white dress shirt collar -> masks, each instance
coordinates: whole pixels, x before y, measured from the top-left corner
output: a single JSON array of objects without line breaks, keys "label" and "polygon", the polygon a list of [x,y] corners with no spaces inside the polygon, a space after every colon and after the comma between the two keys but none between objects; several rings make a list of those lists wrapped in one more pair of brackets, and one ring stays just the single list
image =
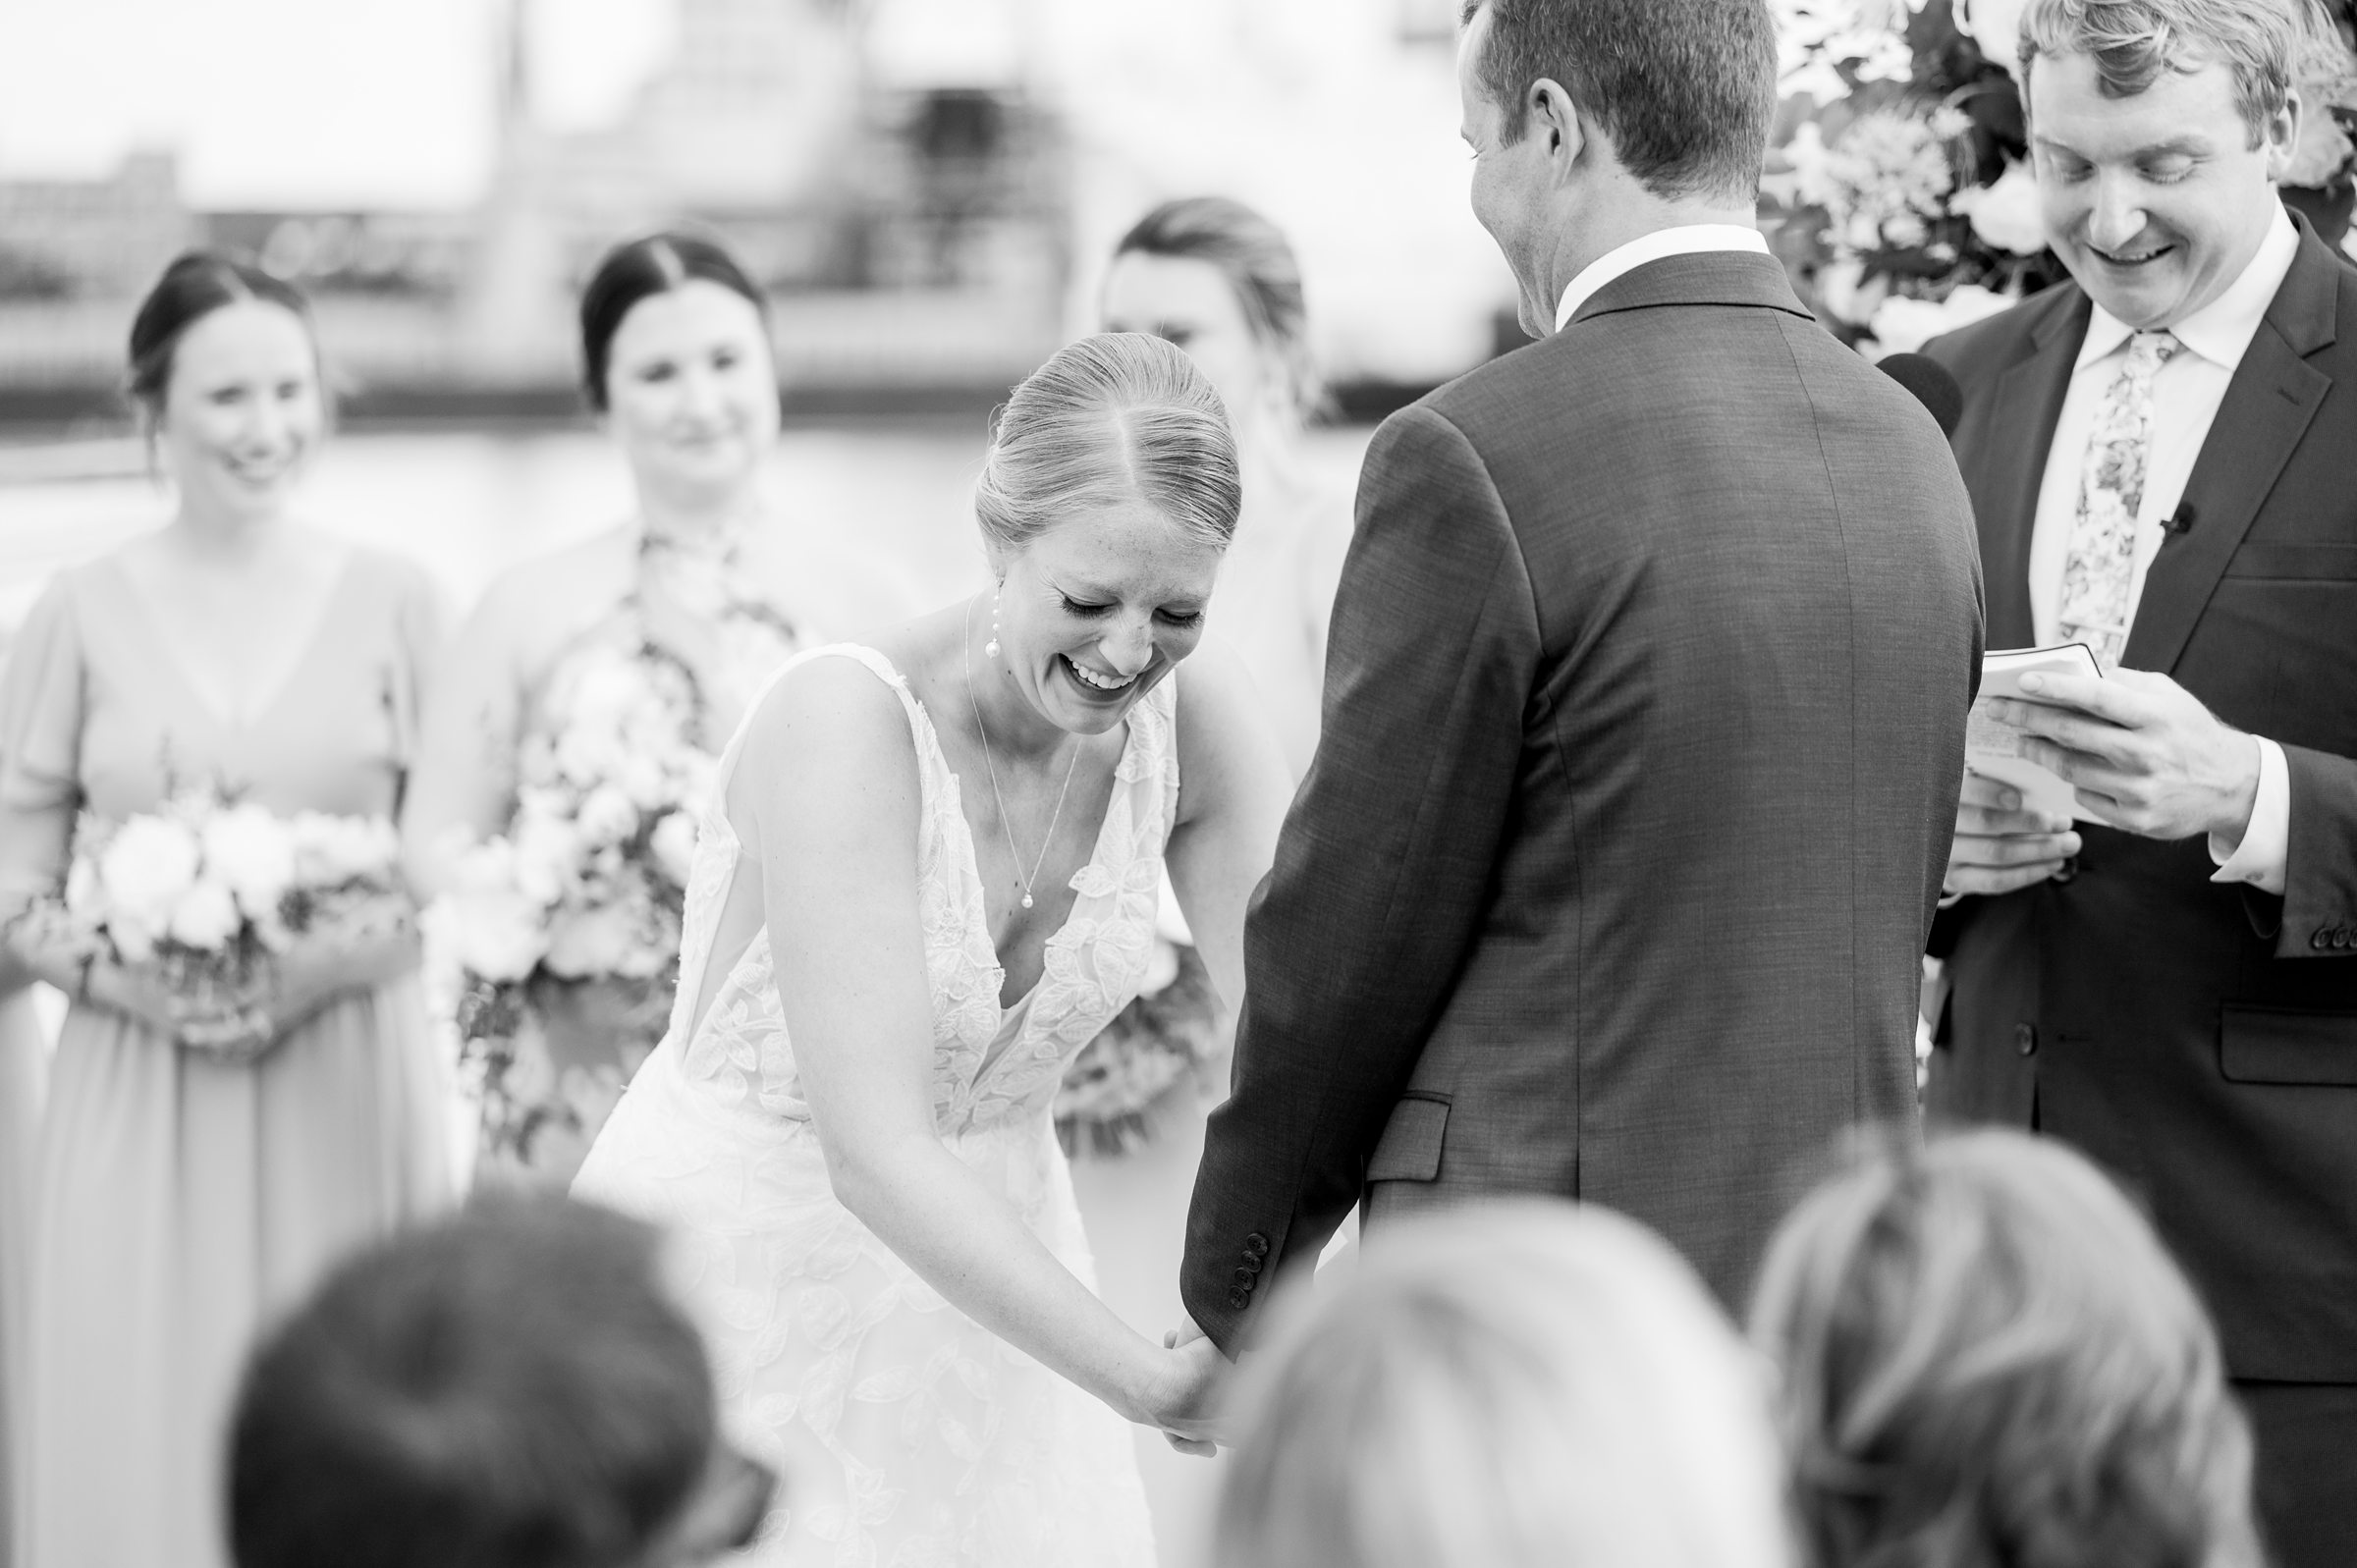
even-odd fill
[{"label": "white dress shirt collar", "polygon": [[1674,226],[1651,232],[1612,249],[1582,269],[1565,290],[1558,306],[1555,330],[1561,332],[1587,301],[1609,284],[1645,263],[1676,255],[1720,251],[1749,251],[1769,255],[1769,245],[1756,228],[1727,224],[1699,223]]},{"label": "white dress shirt collar", "polygon": [[[2220,297],[2168,329],[2186,349],[2230,371],[2236,368],[2287,275],[2298,251],[2298,233],[2288,213],[2278,204],[2267,234],[2245,269]],[[2117,351],[2135,331],[2097,303],[2093,311],[2074,368],[2081,368]]]}]

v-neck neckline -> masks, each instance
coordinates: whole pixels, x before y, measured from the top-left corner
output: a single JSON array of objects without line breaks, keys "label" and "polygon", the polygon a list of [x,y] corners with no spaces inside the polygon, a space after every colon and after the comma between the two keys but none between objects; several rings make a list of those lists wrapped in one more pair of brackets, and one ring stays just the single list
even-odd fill
[{"label": "v-neck neckline", "polygon": [[[1082,895],[1076,892],[1070,911],[1042,944],[1042,974],[1011,1003],[1002,1000],[1008,969],[989,929],[987,892],[981,874],[972,825],[963,813],[961,777],[950,766],[928,709],[910,688],[908,695],[925,721],[925,741],[932,751],[931,761],[952,786],[949,815],[957,822],[964,869],[977,891],[982,934],[993,954],[992,970],[999,978],[991,993],[999,1008],[999,1034],[1004,1034],[1009,1019],[1025,1010],[1043,987],[1048,975],[1048,954],[1070,933]],[[1138,739],[1138,725],[1125,716],[1123,748],[1114,768],[1114,787],[1092,841],[1089,855],[1061,886],[1066,888],[1104,859],[1107,830],[1114,815],[1114,797],[1121,787],[1123,772]]]},{"label": "v-neck neckline", "polygon": [[316,663],[316,655],[337,622],[337,610],[357,570],[357,554],[347,553],[322,596],[312,624],[294,645],[295,652],[285,671],[274,678],[264,698],[245,717],[226,712],[190,674],[191,667],[182,651],[175,647],[137,580],[118,559],[110,563],[150,646],[197,711],[221,732],[242,737],[251,735],[276,715]]}]

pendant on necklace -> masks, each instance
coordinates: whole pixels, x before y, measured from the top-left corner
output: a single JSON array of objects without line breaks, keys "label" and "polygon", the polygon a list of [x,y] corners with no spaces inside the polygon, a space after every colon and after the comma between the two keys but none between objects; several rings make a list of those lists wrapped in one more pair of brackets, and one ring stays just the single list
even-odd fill
[{"label": "pendant on necklace", "polygon": [[1025,909],[1029,909],[1033,907],[1033,899],[1031,894],[1027,892],[1021,897],[1021,907]]}]

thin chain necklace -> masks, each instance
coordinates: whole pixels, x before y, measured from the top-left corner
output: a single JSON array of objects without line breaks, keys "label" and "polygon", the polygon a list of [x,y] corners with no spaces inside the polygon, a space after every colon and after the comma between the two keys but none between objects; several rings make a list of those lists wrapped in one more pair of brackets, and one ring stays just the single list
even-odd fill
[{"label": "thin chain necklace", "polygon": [[1034,906],[1033,887],[1050,847],[1083,747],[1077,743],[1039,852],[1027,877],[1022,870],[1019,849],[1012,834],[1012,824],[996,775],[986,728],[975,696],[971,666],[971,622],[974,600],[969,599],[964,615],[963,652],[969,703],[985,754],[986,768],[1015,872],[1022,889],[1020,906],[1027,910]]}]

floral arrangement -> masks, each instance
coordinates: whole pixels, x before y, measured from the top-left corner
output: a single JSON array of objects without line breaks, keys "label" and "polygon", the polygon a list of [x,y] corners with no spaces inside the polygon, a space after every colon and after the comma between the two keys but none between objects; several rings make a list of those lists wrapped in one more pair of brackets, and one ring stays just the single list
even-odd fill
[{"label": "floral arrangement", "polygon": [[1219,999],[1166,885],[1147,969],[1139,995],[1069,1063],[1053,1107],[1057,1130],[1067,1154],[1122,1155],[1151,1139],[1159,1108],[1198,1083],[1224,1054],[1228,1039]]},{"label": "floral arrangement", "polygon": [[[40,941],[61,945],[85,959],[154,967],[196,1015],[219,1015],[224,1040],[244,1039],[247,1051],[257,1045],[240,1023],[268,980],[270,964],[314,932],[399,929],[411,913],[398,869],[399,839],[390,820],[304,812],[284,818],[220,788],[179,788],[159,810],[112,822],[86,814],[80,821],[62,898],[38,903],[22,918],[35,923]],[[192,1031],[183,1042],[202,1048],[203,1031]]]},{"label": "floral arrangement", "polygon": [[546,697],[547,724],[521,749],[517,808],[508,833],[467,848],[457,860],[453,888],[430,913],[436,938],[464,970],[457,1011],[463,1061],[479,1079],[490,1148],[524,1156],[550,1111],[546,1085],[533,1080],[548,1064],[527,1048],[538,1025],[584,983],[603,983],[623,1016],[604,1020],[633,1038],[637,1056],[658,1043],[677,973],[685,896],[695,845],[694,808],[711,784],[714,760],[696,744],[701,709],[694,679],[683,664],[634,633],[586,646],[562,667]]},{"label": "floral arrangement", "polygon": [[[2001,309],[2065,275],[2046,246],[2016,80],[2018,28],[2027,0],[1773,0],[1780,31],[1780,86],[1784,99],[1763,190],[1762,225],[1804,297],[1834,330],[1871,352],[1912,351],[1932,337]],[[2311,113],[2284,193],[2332,244],[2348,232],[2357,145],[2348,135],[2357,98],[2352,0],[2316,0],[2334,27],[2303,65],[2300,86]]]}]

